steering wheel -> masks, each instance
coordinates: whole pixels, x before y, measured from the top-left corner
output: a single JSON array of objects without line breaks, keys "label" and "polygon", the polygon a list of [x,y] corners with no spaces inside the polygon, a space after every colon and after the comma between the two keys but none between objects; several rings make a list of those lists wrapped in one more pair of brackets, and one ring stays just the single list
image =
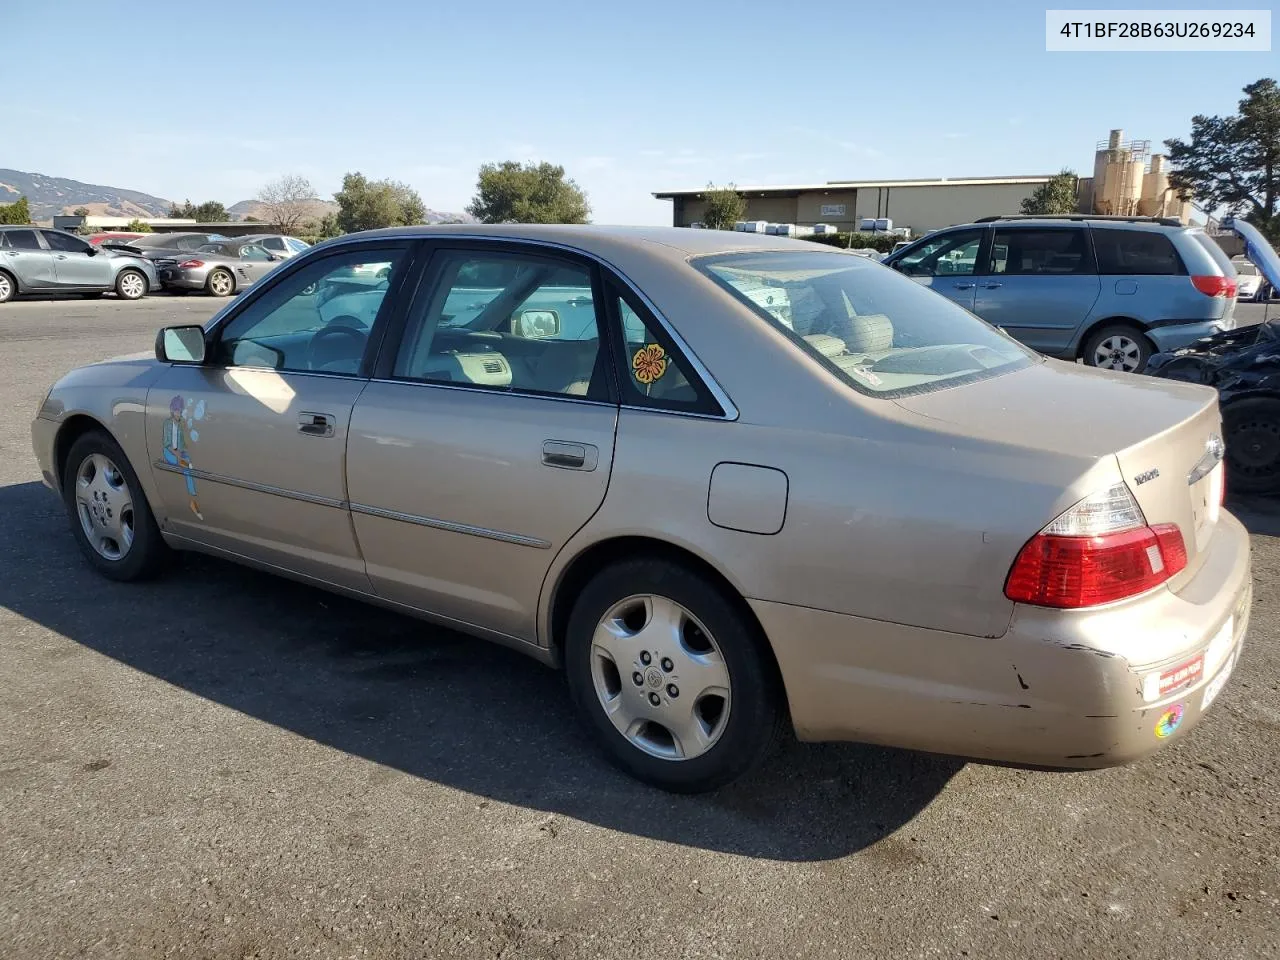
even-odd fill
[{"label": "steering wheel", "polygon": [[[325,326],[316,331],[307,346],[304,360],[306,368],[310,370],[322,369],[317,364],[318,346],[324,342],[342,338],[349,340],[354,344],[354,358],[357,364],[362,356],[367,342],[367,336],[363,331],[347,325]],[[333,357],[334,360],[347,360],[347,356]],[[333,362],[326,360],[321,363]]]}]

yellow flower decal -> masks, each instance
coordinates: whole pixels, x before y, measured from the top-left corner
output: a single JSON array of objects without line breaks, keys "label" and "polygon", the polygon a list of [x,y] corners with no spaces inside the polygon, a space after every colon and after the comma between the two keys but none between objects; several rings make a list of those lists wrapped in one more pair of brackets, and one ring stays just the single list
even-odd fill
[{"label": "yellow flower decal", "polygon": [[665,374],[668,364],[668,359],[662,346],[658,344],[648,344],[637,351],[632,357],[632,367],[636,380],[641,384],[649,385],[661,378]]}]

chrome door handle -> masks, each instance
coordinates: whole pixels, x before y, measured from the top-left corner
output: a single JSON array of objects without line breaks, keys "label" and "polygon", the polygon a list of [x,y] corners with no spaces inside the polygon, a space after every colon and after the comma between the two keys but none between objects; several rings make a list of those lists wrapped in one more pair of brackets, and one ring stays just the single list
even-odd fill
[{"label": "chrome door handle", "polygon": [[1000,282],[988,282],[983,284],[983,289],[996,289],[1002,287],[1003,284]]},{"label": "chrome door handle", "polygon": [[542,448],[542,461],[545,465],[566,469],[593,471],[598,464],[598,449],[593,445],[581,443],[552,440],[546,440]]},{"label": "chrome door handle", "polygon": [[964,290],[973,289],[975,285],[973,282],[957,282],[953,284],[955,289]]},{"label": "chrome door handle", "polygon": [[333,415],[309,412],[301,412],[298,416],[298,431],[306,435],[324,437],[333,437],[335,431]]}]

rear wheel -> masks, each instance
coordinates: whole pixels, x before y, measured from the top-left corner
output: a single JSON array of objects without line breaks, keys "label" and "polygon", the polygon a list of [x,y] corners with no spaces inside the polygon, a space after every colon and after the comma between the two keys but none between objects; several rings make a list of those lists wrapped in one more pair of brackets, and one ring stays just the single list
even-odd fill
[{"label": "rear wheel", "polygon": [[121,271],[117,278],[115,287],[117,295],[122,299],[131,300],[138,300],[145,296],[148,291],[149,285],[147,279],[141,272],[131,269],[126,269]]},{"label": "rear wheel", "polygon": [[15,279],[7,272],[0,270],[0,303],[6,302],[14,297],[17,292],[17,285]]},{"label": "rear wheel", "polygon": [[674,792],[691,793],[711,790],[737,779],[759,763],[775,741],[784,715],[776,669],[757,628],[721,588],[696,571],[659,559],[636,559],[605,568],[581,591],[569,620],[565,647],[566,669],[573,699],[584,721],[613,762],[638,779]]},{"label": "rear wheel", "polygon": [[73,534],[85,557],[94,568],[108,578],[124,581],[144,579],[157,573],[168,551],[135,473],[118,444],[103,431],[93,430],[79,437],[72,446],[62,467],[63,495]]},{"label": "rear wheel", "polygon": [[1139,373],[1144,370],[1147,362],[1154,350],[1151,341],[1135,326],[1128,324],[1114,324],[1099,329],[1087,341],[1083,351],[1083,359],[1086,364],[1094,367]]},{"label": "rear wheel", "polygon": [[1280,399],[1257,397],[1237,401],[1224,407],[1223,414],[1226,454],[1226,473],[1228,488],[1235,493],[1261,493],[1280,492]]},{"label": "rear wheel", "polygon": [[235,290],[235,280],[230,272],[219,267],[210,272],[206,282],[206,289],[209,294],[218,297],[230,296]]}]

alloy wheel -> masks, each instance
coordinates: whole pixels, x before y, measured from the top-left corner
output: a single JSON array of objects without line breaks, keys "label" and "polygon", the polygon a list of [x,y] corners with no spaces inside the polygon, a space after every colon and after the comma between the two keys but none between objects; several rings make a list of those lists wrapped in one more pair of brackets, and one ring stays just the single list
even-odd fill
[{"label": "alloy wheel", "polygon": [[128,272],[120,279],[120,292],[128,299],[139,299],[146,293],[145,279],[139,274],[132,272]]},{"label": "alloy wheel", "polygon": [[611,723],[630,743],[647,754],[669,760],[688,760],[707,753],[723,735],[731,709],[731,683],[726,663],[714,638],[688,609],[666,597],[644,594],[631,596],[613,605],[601,618],[594,632],[591,649],[591,673],[596,695]]},{"label": "alloy wheel", "polygon": [[1136,341],[1129,337],[1119,334],[1115,334],[1099,342],[1094,353],[1094,367],[1132,372],[1137,370],[1141,360],[1141,347]]},{"label": "alloy wheel", "polygon": [[76,474],[75,494],[77,511],[83,533],[96,552],[105,559],[115,561],[123,559],[132,547],[135,537],[134,512],[130,490],[123,474],[110,458],[96,453],[84,458]]},{"label": "alloy wheel", "polygon": [[0,272],[0,302],[6,301],[12,296],[13,292],[12,284],[7,275]]},{"label": "alloy wheel", "polygon": [[217,271],[210,277],[210,285],[213,292],[219,296],[226,296],[232,291],[232,278],[225,271]]}]

